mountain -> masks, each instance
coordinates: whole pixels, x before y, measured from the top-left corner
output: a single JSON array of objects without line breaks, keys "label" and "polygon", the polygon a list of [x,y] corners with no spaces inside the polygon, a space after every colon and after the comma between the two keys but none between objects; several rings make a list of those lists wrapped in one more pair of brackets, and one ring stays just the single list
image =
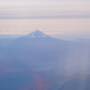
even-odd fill
[{"label": "mountain", "polygon": [[[49,36],[39,31],[35,31],[37,32],[32,32],[31,34],[24,36],[21,37],[17,39],[12,43],[8,49],[10,49],[7,51],[10,51],[10,55],[8,56],[12,56],[10,60],[12,60],[12,59],[16,61],[23,61],[25,65],[26,62],[26,66],[32,66],[34,70],[34,66],[36,70],[41,70],[41,69],[43,70],[48,67],[48,70],[53,67],[57,65],[53,65],[57,62],[58,62],[58,59],[62,59],[59,61],[63,62],[65,57],[67,46],[66,44],[68,43],[66,41],[57,39]],[[40,66],[41,64],[41,68]]]},{"label": "mountain", "polygon": [[[73,90],[81,90],[79,86],[84,84],[84,82],[89,82],[90,82],[89,77],[90,72],[89,68],[90,66],[89,62],[90,56],[89,54],[90,50],[90,45],[87,40],[67,41],[59,39],[54,38],[38,30],[27,35],[21,36],[20,37],[0,39],[0,89],[5,90]],[[90,89],[89,87],[89,83],[88,83],[88,87],[87,85],[86,88]],[[84,81],[83,82],[83,83],[80,82]],[[88,81],[87,79],[88,77]]]}]

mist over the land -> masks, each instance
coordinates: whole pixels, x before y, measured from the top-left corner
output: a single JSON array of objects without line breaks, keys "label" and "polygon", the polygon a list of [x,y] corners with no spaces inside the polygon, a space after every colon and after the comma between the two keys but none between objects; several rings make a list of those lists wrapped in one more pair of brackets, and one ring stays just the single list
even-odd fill
[{"label": "mist over the land", "polygon": [[90,39],[84,39],[72,40],[68,40],[58,39],[45,34],[43,32],[37,31],[27,35],[17,37],[15,36],[0,36],[0,89],[3,90],[89,90],[90,88],[90,81],[89,77],[90,73],[89,67],[90,68],[89,62],[90,58]]}]

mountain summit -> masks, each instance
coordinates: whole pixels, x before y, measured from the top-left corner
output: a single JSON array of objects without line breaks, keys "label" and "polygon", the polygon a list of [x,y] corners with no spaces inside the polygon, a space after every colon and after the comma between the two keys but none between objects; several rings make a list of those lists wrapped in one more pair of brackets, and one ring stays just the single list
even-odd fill
[{"label": "mountain summit", "polygon": [[44,38],[49,37],[47,35],[42,32],[38,30],[37,30],[33,32],[29,35],[33,38]]}]

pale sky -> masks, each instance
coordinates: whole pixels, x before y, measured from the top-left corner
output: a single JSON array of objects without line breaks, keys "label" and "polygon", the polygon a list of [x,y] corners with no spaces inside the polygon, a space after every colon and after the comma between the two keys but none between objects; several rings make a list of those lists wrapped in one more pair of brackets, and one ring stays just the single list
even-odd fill
[{"label": "pale sky", "polygon": [[49,17],[53,16],[54,17],[61,16],[65,16],[67,17],[69,15],[78,16],[82,16],[86,17],[90,15],[90,1],[88,0],[0,0],[0,18],[10,18],[14,17],[14,18],[18,17],[22,18],[20,17],[31,17],[29,18],[36,17]]},{"label": "pale sky", "polygon": [[17,35],[26,34],[33,31],[34,30],[39,29],[44,32],[48,34],[54,35],[57,36],[68,36],[66,35],[75,36],[84,36],[89,37],[90,35],[90,1],[88,0],[0,0],[0,34],[8,34],[12,35],[13,34]]}]

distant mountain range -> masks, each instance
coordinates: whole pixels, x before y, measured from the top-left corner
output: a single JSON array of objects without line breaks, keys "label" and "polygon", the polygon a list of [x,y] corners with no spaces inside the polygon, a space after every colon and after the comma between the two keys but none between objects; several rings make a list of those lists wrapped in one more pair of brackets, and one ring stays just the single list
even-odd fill
[{"label": "distant mountain range", "polygon": [[[89,80],[90,69],[89,71],[90,66],[89,62],[90,58],[90,40],[85,40],[69,41],[57,39],[47,35],[42,32],[37,30],[38,31],[33,32],[30,34],[18,37],[9,37],[3,36],[5,37],[0,37],[0,90],[83,90],[75,83],[79,82],[77,83],[81,82],[79,81],[88,82]],[[89,85],[86,85],[87,90],[89,90],[90,89]]]}]

